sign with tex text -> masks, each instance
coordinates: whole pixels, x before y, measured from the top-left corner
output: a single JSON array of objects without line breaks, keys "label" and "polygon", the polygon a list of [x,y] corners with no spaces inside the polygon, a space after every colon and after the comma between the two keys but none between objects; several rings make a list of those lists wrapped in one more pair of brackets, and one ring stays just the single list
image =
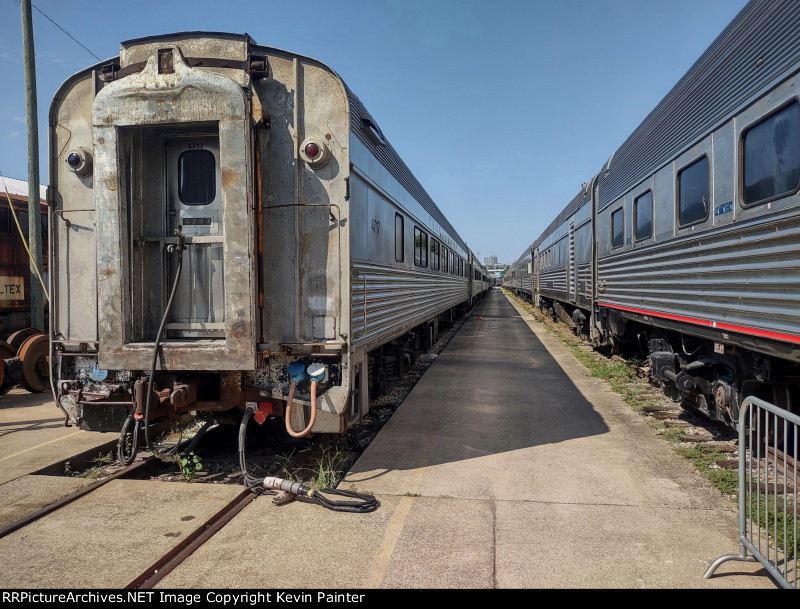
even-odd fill
[{"label": "sign with tex text", "polygon": [[0,301],[9,300],[24,300],[24,280],[22,277],[0,276]]}]

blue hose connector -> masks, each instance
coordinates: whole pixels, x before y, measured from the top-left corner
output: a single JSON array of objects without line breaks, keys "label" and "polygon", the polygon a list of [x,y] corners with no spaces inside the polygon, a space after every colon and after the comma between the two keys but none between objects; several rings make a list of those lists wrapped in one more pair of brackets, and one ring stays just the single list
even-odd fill
[{"label": "blue hose connector", "polygon": [[292,382],[300,383],[306,379],[306,373],[304,364],[300,362],[292,362],[288,367],[287,371]]},{"label": "blue hose connector", "polygon": [[327,365],[319,363],[315,363],[310,365],[307,369],[309,376],[312,381],[321,382],[325,379],[327,372]]}]

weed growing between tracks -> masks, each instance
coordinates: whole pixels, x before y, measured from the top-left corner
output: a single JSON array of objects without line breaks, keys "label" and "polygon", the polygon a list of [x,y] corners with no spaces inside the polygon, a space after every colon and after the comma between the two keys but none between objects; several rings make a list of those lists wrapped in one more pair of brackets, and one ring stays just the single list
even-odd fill
[{"label": "weed growing between tracks", "polygon": [[738,469],[713,468],[717,462],[723,460],[727,455],[714,446],[689,445],[676,447],[677,452],[694,464],[696,468],[705,474],[716,488],[727,495],[735,495],[738,491]]},{"label": "weed growing between tracks", "polygon": [[179,462],[182,475],[188,481],[194,480],[197,476],[197,472],[201,471],[203,467],[202,459],[192,451],[187,456],[180,458]]},{"label": "weed growing between tracks", "polygon": [[336,444],[324,445],[320,443],[310,445],[294,455],[284,456],[282,465],[283,475],[287,479],[303,482],[315,490],[336,487],[358,455],[349,450],[343,449]]},{"label": "weed growing between tracks", "polygon": [[70,460],[64,463],[64,472],[65,476],[95,480],[103,477],[107,474],[106,469],[116,462],[116,458],[113,453],[109,452],[98,456],[91,460],[91,464],[86,469],[79,471],[73,471]]}]

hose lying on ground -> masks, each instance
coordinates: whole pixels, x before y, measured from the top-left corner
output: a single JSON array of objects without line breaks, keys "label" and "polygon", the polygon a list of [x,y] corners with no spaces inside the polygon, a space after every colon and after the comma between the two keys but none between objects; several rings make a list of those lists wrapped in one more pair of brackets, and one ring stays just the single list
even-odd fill
[{"label": "hose lying on ground", "polygon": [[[240,424],[239,435],[239,454],[243,483],[245,487],[256,493],[268,493],[272,494],[276,491],[305,498],[332,511],[360,513],[367,513],[376,510],[381,503],[372,495],[331,488],[326,488],[318,491],[300,483],[274,477],[259,478],[250,474],[247,470],[245,455],[245,443],[247,426],[256,406],[248,406]],[[346,500],[338,500],[329,498],[325,495],[332,495],[349,498]],[[283,495],[280,503],[286,502]]]}]

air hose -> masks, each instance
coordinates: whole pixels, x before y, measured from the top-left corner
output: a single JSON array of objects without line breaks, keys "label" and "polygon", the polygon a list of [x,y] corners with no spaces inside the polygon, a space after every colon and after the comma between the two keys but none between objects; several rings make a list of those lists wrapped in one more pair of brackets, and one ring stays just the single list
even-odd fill
[{"label": "air hose", "polygon": [[285,414],[285,427],[288,434],[295,438],[302,438],[310,435],[316,420],[316,412],[317,408],[316,401],[316,391],[317,381],[311,380],[311,411],[309,423],[302,431],[298,432],[293,429],[291,423],[291,415],[296,387],[296,382],[292,379],[290,386]]},{"label": "air hose", "polygon": [[[244,486],[253,492],[262,494],[277,491],[281,491],[290,495],[303,497],[332,511],[359,513],[368,513],[376,510],[380,504],[374,496],[339,489],[329,488],[318,491],[300,483],[276,477],[259,478],[249,474],[246,467],[245,450],[246,428],[256,407],[249,405],[241,421],[239,433],[239,456]],[[334,500],[324,495],[334,495],[348,498],[348,500]]]},{"label": "air hose", "polygon": [[[118,444],[118,459],[121,464],[128,465],[133,462],[138,451],[138,435],[140,427],[144,426],[146,444],[148,449],[156,456],[163,461],[177,461],[179,458],[177,454],[168,454],[169,451],[158,451],[151,442],[149,424],[150,407],[152,395],[152,388],[162,334],[177,290],[182,270],[183,252],[186,248],[184,237],[180,226],[176,229],[177,243],[168,245],[167,252],[172,253],[176,252],[178,256],[178,264],[171,290],[158,330],[154,346],[151,366],[147,386],[144,417],[137,417],[135,413],[135,405],[130,411],[123,426]],[[128,433],[132,434],[132,445],[130,455],[125,455],[125,444]],[[133,423],[133,430],[129,432],[130,424]],[[177,446],[169,450],[177,450]]]},{"label": "air hose", "polygon": [[[130,411],[123,425],[117,448],[118,460],[121,465],[127,466],[133,463],[138,452],[138,438],[140,426],[140,419],[134,419],[135,409],[135,405]],[[131,443],[130,454],[126,455],[126,439],[130,433],[131,439]],[[131,425],[133,425],[133,431],[129,430]]]}]

